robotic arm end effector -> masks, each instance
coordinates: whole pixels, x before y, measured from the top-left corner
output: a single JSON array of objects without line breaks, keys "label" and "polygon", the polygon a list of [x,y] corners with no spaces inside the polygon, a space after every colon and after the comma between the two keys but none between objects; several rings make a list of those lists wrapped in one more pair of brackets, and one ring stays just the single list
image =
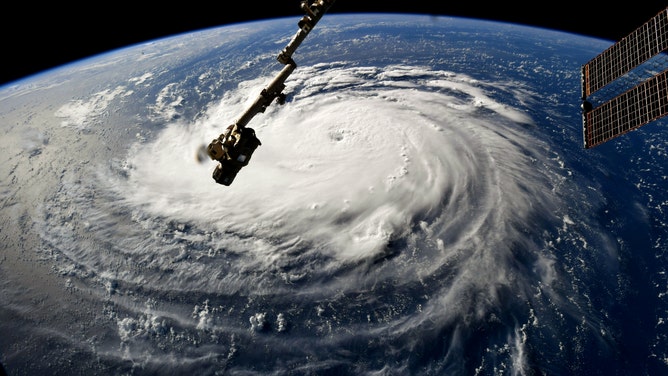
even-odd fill
[{"label": "robotic arm end effector", "polygon": [[245,127],[241,128],[234,124],[228,127],[225,132],[211,142],[207,148],[207,153],[210,158],[219,162],[213,173],[213,177],[216,182],[223,185],[230,185],[242,167],[246,166],[249,162],[253,153],[257,147],[261,145],[261,141],[257,138],[253,129]]}]

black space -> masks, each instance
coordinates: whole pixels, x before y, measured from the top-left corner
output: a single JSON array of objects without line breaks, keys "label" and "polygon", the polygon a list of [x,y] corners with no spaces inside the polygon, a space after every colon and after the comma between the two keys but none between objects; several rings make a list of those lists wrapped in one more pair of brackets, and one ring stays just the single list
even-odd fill
[{"label": "black space", "polygon": [[[70,62],[122,47],[176,34],[245,21],[281,17],[295,17],[295,24],[302,13],[299,0],[206,2],[193,0],[178,2],[142,2],[82,3],[76,4],[55,2],[41,3],[23,1],[7,8],[1,25],[4,44],[2,51],[2,73],[0,85]],[[376,13],[408,13],[466,17],[511,22],[582,34],[617,41],[666,8],[667,4],[656,0],[645,0],[626,3],[621,7],[614,7],[612,2],[558,1],[517,4],[499,1],[490,3],[471,1],[448,2],[440,1],[382,1],[338,0],[330,10],[330,14],[369,12]]]}]

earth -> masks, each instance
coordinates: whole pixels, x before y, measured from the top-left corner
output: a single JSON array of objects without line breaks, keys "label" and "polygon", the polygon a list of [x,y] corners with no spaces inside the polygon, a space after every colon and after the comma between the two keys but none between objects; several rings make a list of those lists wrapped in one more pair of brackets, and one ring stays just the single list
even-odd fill
[{"label": "earth", "polygon": [[668,132],[660,120],[593,149],[583,149],[580,103],[580,67],[613,42],[556,31],[473,19],[409,15],[326,15],[293,56],[298,66],[286,83],[286,104],[273,104],[249,123],[263,143],[229,188],[216,184],[211,176],[215,162],[197,157],[199,151],[237,118],[282,67],[275,58],[297,30],[295,18],[279,19],[224,26],[143,43],[73,63],[0,87],[0,361],[7,375],[271,374],[276,375],[652,375],[668,373]]}]

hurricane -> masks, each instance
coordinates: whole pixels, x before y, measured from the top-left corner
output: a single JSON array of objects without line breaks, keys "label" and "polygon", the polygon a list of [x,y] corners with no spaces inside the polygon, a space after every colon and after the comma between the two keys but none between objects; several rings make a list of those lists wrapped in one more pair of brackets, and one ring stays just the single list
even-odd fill
[{"label": "hurricane", "polygon": [[[196,370],[198,374],[532,374],[533,370],[560,369],[559,360],[577,360],[578,352],[559,351],[576,335],[582,347],[592,346],[604,353],[612,350],[605,322],[590,310],[583,285],[568,283],[573,271],[585,267],[587,257],[562,252],[589,244],[607,248],[607,264],[615,264],[615,247],[596,222],[574,231],[579,215],[568,209],[572,199],[588,195],[587,188],[575,185],[571,172],[525,106],[540,101],[537,92],[515,80],[487,82],[461,73],[408,64],[370,66],[340,61],[300,66],[286,84],[287,100],[284,105],[273,104],[250,123],[262,144],[231,186],[225,188],[212,181],[213,161],[198,159],[197,150],[231,125],[270,79],[269,75],[241,82],[214,102],[195,120],[170,115],[163,128],[136,134],[128,152],[110,160],[94,160],[82,167],[90,180],[63,172],[63,185],[43,207],[37,225],[53,268],[67,279],[70,289],[88,291],[102,308],[98,317],[112,328],[95,341],[94,355],[124,369],[152,373]],[[120,89],[100,96],[94,104],[63,107],[57,113],[65,127],[86,128],[82,113],[90,113],[108,97],[121,98],[128,93]],[[551,353],[560,353],[551,361],[536,359]],[[596,272],[583,278],[597,279]]]}]

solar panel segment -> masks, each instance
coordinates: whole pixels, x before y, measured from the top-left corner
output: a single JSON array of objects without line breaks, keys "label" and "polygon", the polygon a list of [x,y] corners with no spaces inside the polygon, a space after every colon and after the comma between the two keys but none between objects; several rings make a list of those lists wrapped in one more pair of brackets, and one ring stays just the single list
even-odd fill
[{"label": "solar panel segment", "polygon": [[615,97],[594,109],[584,113],[585,121],[584,137],[585,141],[585,148],[591,148],[662,117],[668,114],[668,69],[631,89]]}]

